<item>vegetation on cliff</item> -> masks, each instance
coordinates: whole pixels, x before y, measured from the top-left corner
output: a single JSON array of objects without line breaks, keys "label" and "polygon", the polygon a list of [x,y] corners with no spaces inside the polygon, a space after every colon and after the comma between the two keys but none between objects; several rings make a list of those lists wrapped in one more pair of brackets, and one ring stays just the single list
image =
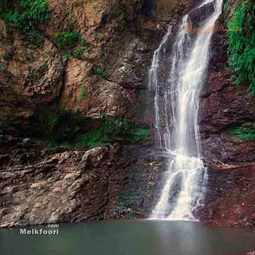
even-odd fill
[{"label": "vegetation on cliff", "polygon": [[97,146],[118,142],[123,143],[138,143],[146,141],[150,133],[149,129],[145,127],[140,127],[125,118],[116,118],[104,115],[99,119],[97,121],[84,117],[78,113],[63,111],[52,111],[43,109],[35,115],[32,120],[33,124],[33,129],[28,131],[40,139],[46,140],[51,147],[61,146],[72,147],[87,147],[91,148]]},{"label": "vegetation on cliff", "polygon": [[246,123],[242,125],[237,127],[234,127],[229,130],[230,134],[237,137],[242,140],[247,141],[251,140],[255,140],[255,131],[254,124],[250,123]]},{"label": "vegetation on cliff", "polygon": [[[115,19],[124,19],[124,17],[115,17],[112,13],[119,9],[122,13],[124,4],[120,0],[108,6],[107,0],[93,3],[85,1],[83,5],[74,4],[70,1],[63,1],[61,5],[57,1],[39,0],[2,0],[0,4],[0,25],[3,31],[0,35],[4,40],[0,47],[0,66],[4,71],[4,77],[6,86],[3,90],[8,93],[3,94],[8,113],[5,109],[1,112],[7,112],[5,119],[25,122],[26,127],[17,131],[19,135],[45,141],[55,146],[61,145],[91,147],[102,144],[118,142],[129,143],[140,142],[148,136],[149,132],[148,128],[141,128],[123,118],[105,118],[98,119],[101,114],[112,116],[127,116],[127,107],[134,102],[136,92],[121,85],[126,83],[124,79],[132,79],[135,67],[129,68],[129,63],[123,70],[122,55],[128,54],[127,61],[133,64],[133,57],[142,62],[143,52],[139,52],[139,56],[135,55],[143,43],[143,37],[135,38],[129,34],[125,35],[133,49],[121,47],[121,53],[112,53],[112,48],[127,41],[124,39],[115,43],[122,33],[122,25],[117,24]],[[115,69],[127,73],[131,78],[125,76],[118,72],[111,77],[110,66],[106,67],[102,58],[110,54],[116,64]],[[131,9],[124,9],[136,17],[141,4],[134,0],[128,4]],[[15,94],[20,98],[18,104],[20,108],[15,107],[17,99]],[[90,119],[86,118],[88,111],[93,112]],[[37,106],[45,112],[37,113]],[[53,108],[58,112],[49,112],[48,108]],[[82,114],[75,114],[78,110]],[[100,27],[100,31],[95,30]]]},{"label": "vegetation on cliff", "polygon": [[62,51],[63,51],[64,57],[68,59],[68,58],[72,57],[80,59],[82,56],[87,47],[87,43],[86,42],[79,32],[73,31],[66,31],[62,32],[58,32],[54,34],[54,40],[58,48]]},{"label": "vegetation on cliff", "polygon": [[148,128],[139,127],[126,119],[116,118],[103,117],[99,128],[92,130],[78,138],[78,145],[82,146],[86,146],[93,147],[104,144],[116,142],[131,143],[139,143],[145,141],[149,136],[150,132]]},{"label": "vegetation on cliff", "polygon": [[[21,0],[16,2],[12,1],[3,0],[0,4],[0,16],[7,24],[15,28],[26,37],[23,38],[38,46],[43,39],[43,35],[40,29],[40,25],[41,25],[48,21],[50,14],[49,8],[47,0]],[[63,31],[57,32],[53,35],[53,40],[66,59],[72,57],[80,59],[87,47],[87,43],[86,42],[79,32],[73,31]]]},{"label": "vegetation on cliff", "polygon": [[228,22],[228,31],[229,51],[228,49],[229,57],[229,64],[232,69],[234,73],[235,82],[239,85],[243,83],[248,84],[251,92],[255,95],[255,6],[253,0],[247,0],[240,3],[236,8],[231,18]]},{"label": "vegetation on cliff", "polygon": [[11,1],[3,0],[0,4],[0,16],[6,23],[11,25],[18,29],[21,32],[25,34],[27,40],[36,41],[41,40],[41,34],[39,30],[39,25],[47,21],[49,17],[48,2],[45,0],[29,0]]}]

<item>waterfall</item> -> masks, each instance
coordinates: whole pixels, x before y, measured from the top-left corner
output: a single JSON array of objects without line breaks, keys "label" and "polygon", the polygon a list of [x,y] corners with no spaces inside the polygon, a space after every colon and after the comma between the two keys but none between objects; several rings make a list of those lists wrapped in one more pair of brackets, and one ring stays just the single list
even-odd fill
[{"label": "waterfall", "polygon": [[[200,92],[206,80],[209,57],[210,44],[216,22],[221,13],[223,0],[204,0],[200,5],[195,8],[188,14],[183,17],[182,21],[170,54],[167,57],[167,53],[172,33],[170,26],[160,45],[154,53],[152,64],[149,73],[149,87],[154,95],[155,123],[155,133],[157,142],[161,150],[165,152],[168,156],[168,168],[165,174],[163,187],[158,201],[149,218],[158,219],[181,220],[196,220],[194,213],[195,209],[203,202],[204,190],[207,180],[207,170],[203,163],[200,153],[200,144],[198,118]],[[200,18],[196,29],[192,29],[192,14],[195,12],[202,12],[206,11],[205,17]],[[162,67],[165,71],[164,63],[170,60],[170,67],[167,72],[167,76],[162,74]]]}]

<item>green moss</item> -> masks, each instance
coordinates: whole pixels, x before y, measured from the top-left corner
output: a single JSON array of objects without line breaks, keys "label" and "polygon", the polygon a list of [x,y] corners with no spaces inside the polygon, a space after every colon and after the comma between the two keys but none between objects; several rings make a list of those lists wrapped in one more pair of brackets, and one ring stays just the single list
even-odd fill
[{"label": "green moss", "polygon": [[39,27],[40,24],[44,23],[48,20],[49,16],[48,2],[45,0],[31,0],[9,1],[4,0],[0,6],[0,17],[8,24],[13,26],[25,35],[25,39],[35,44],[39,44],[42,40],[42,36]]},{"label": "green moss", "polygon": [[255,140],[255,128],[251,126],[242,126],[238,127],[235,127],[230,129],[229,132],[232,136],[235,136],[242,140],[246,141],[251,140]]},{"label": "green moss", "polygon": [[232,18],[228,22],[228,33],[227,33],[229,44],[228,52],[229,56],[229,64],[234,74],[234,79],[236,84],[239,85],[243,83],[248,84],[251,92],[255,95],[255,6],[252,0],[247,0],[240,3],[235,10]]}]

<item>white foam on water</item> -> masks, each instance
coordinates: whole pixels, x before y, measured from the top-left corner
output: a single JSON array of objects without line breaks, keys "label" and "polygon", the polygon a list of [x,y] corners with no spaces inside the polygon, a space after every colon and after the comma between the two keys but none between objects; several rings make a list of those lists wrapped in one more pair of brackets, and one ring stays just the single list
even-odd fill
[{"label": "white foam on water", "polygon": [[206,0],[193,10],[208,6],[213,4],[215,10],[198,26],[200,26],[196,33],[191,33],[190,29],[192,22],[189,15],[184,16],[180,25],[172,51],[171,56],[171,65],[169,71],[169,75],[165,82],[160,81],[160,69],[161,59],[165,57],[167,47],[172,34],[170,26],[154,55],[152,63],[149,73],[149,88],[154,94],[155,126],[157,142],[162,150],[167,152],[171,152],[169,158],[168,169],[165,174],[165,181],[158,201],[150,216],[151,219],[188,220],[195,221],[197,220],[193,213],[196,208],[203,203],[204,193],[204,188],[207,182],[207,170],[201,158],[198,118],[199,106],[199,97],[206,78],[209,59],[210,44],[216,22],[222,11],[223,0]]}]

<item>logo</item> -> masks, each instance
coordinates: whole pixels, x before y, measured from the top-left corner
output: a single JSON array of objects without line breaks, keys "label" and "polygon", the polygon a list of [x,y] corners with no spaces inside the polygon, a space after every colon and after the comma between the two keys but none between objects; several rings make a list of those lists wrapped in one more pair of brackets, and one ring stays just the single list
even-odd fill
[{"label": "logo", "polygon": [[49,225],[38,227],[30,228],[32,227],[26,228],[21,228],[19,229],[19,233],[20,235],[35,236],[58,236],[60,232],[59,229],[59,225],[57,224],[49,224]]}]

